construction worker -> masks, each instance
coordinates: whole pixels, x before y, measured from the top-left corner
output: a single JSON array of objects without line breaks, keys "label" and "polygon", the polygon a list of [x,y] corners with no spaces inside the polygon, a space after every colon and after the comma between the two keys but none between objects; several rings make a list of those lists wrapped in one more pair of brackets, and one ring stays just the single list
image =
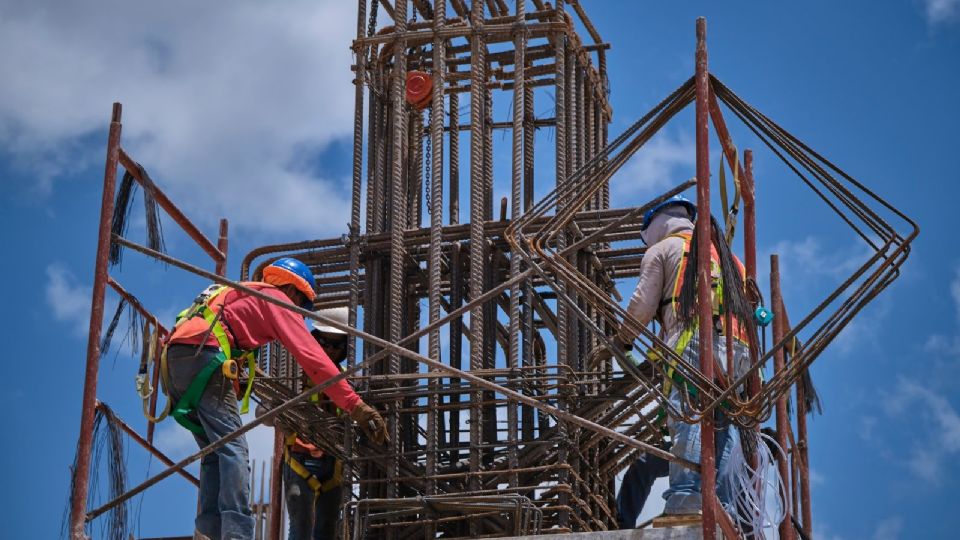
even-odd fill
[{"label": "construction worker", "polygon": [[[336,524],[340,516],[342,473],[342,462],[315,446],[298,438],[294,432],[286,435],[283,471],[284,492],[289,521],[289,540],[333,540],[336,535]],[[330,359],[336,363],[340,363],[347,357],[347,334],[339,329],[313,321],[311,333]],[[316,311],[320,315],[346,325],[348,320],[348,307],[339,307]]]},{"label": "construction worker", "polygon": [[[237,360],[250,359],[253,351],[262,345],[277,340],[291,352],[311,380],[318,384],[339,374],[339,370],[306,329],[303,317],[294,312],[241,291],[212,285],[196,298],[192,306],[181,312],[164,352],[168,375],[169,398],[174,405],[170,415],[193,433],[198,445],[202,448],[240,428],[242,424],[231,379],[236,379]],[[199,511],[195,521],[197,532],[211,539],[251,540],[254,533],[254,523],[249,506],[249,478],[248,445],[242,434],[201,459]],[[285,302],[311,310],[315,296],[313,275],[305,264],[295,258],[280,258],[263,270],[263,282],[248,282],[243,285]],[[381,443],[387,436],[386,425],[377,411],[363,402],[346,381],[342,380],[323,391],[335,404],[350,415],[374,442]]]},{"label": "construction worker", "polygon": [[[661,339],[694,368],[700,367],[696,288],[697,253],[694,226],[697,206],[679,194],[656,206],[645,214],[641,227],[641,237],[648,247],[642,259],[639,283],[628,304],[627,312],[644,327],[655,318],[661,323]],[[711,282],[713,313],[713,352],[720,365],[726,365],[726,332],[732,332],[735,375],[739,375],[749,362],[747,339],[752,322],[744,295],[743,267],[732,254],[716,221],[712,219]],[[669,471],[670,488],[665,492],[665,514],[695,514],[701,511],[700,477],[698,473],[670,462]],[[689,461],[700,462],[700,424],[687,424],[668,414],[667,425],[672,443],[671,454]],[[669,366],[664,366],[668,375],[664,382],[664,393],[677,411],[684,411],[694,390]],[[734,431],[720,414],[716,434],[717,463],[720,468],[735,442]],[[630,350],[638,332],[624,324],[616,339],[621,349]],[[731,490],[728,486],[717,485],[721,503],[729,504]],[[732,328],[727,328],[726,315],[729,310]]]}]

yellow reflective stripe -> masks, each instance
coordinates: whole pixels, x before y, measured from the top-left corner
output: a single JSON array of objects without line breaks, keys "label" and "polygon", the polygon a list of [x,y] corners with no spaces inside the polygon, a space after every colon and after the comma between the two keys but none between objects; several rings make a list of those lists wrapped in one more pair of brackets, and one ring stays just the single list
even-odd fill
[{"label": "yellow reflective stripe", "polygon": [[212,333],[216,339],[222,351],[227,359],[233,359],[231,347],[227,335],[216,313],[205,304],[200,310],[200,314],[208,324],[212,325]]},{"label": "yellow reflective stripe", "polygon": [[248,366],[247,383],[241,402],[240,413],[245,415],[249,410],[249,403],[251,394],[253,389],[253,385],[256,374],[256,361],[252,351],[246,351],[240,358],[246,357],[248,361]]}]

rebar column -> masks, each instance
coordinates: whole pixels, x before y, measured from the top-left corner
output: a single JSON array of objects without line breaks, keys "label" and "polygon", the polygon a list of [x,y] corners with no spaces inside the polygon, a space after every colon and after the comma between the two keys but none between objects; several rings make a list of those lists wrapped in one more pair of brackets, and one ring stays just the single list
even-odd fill
[{"label": "rebar column", "polygon": [[[483,229],[483,222],[485,217],[486,185],[484,162],[484,146],[485,136],[483,126],[484,115],[483,111],[486,80],[486,54],[483,32],[484,21],[483,4],[481,0],[472,0],[470,22],[474,33],[470,36],[471,62],[470,113],[471,117],[470,136],[470,205],[469,296],[472,301],[482,295],[486,240]],[[469,468],[473,474],[480,471],[482,431],[482,415],[481,404],[484,394],[475,388],[471,395],[470,412],[470,439]],[[470,370],[475,371],[484,368],[484,306],[478,305],[470,310]],[[480,490],[479,476],[472,474],[467,484],[470,491]],[[470,534],[475,535],[480,533],[476,520],[470,520]]]},{"label": "rebar column", "polygon": [[108,137],[101,210],[88,334],[87,353],[81,409],[81,416],[73,483],[71,492],[70,533],[72,540],[82,540],[86,538],[84,531],[89,484],[93,429],[94,428],[100,349],[100,342],[106,285],[108,277],[108,259],[111,241],[111,228],[114,210],[114,196],[120,145],[122,108],[120,103],[114,103]]},{"label": "rebar column", "polygon": [[[404,89],[406,73],[406,32],[407,0],[397,0],[395,6],[395,20],[394,63],[390,85],[393,129],[392,142],[393,154],[391,163],[390,186],[392,195],[391,206],[391,228],[389,310],[389,340],[393,343],[399,343],[404,327],[402,317],[405,294],[405,252],[403,237],[406,222],[405,211],[404,153],[407,140],[407,117],[404,99]],[[397,497],[397,484],[395,480],[399,473],[400,449],[400,401],[394,401],[388,416],[391,442],[387,445],[393,455],[387,467],[388,482],[387,487],[388,497]],[[390,354],[387,373],[397,375],[401,370],[399,354]]]},{"label": "rebar column", "polygon": [[[779,346],[785,334],[783,307],[780,280],[779,262],[777,254],[772,254],[770,258],[770,289],[772,309],[774,310],[773,331],[773,340],[777,348],[774,353],[774,377],[784,372],[785,368],[784,347]],[[786,454],[788,450],[788,441],[789,419],[786,406],[786,396],[782,395],[776,399],[776,416],[777,442]],[[783,520],[779,525],[779,537],[783,540],[794,540],[795,536],[792,521],[792,512],[790,503],[785,500],[784,509],[785,514]],[[788,493],[792,493],[792,484],[786,455],[777,455],[779,473]]]},{"label": "rebar column", "polygon": [[[695,110],[696,126],[697,218],[696,222],[697,248],[699,253],[697,272],[697,302],[699,313],[698,321],[700,369],[707,381],[714,381],[712,305],[711,296],[711,237],[710,186],[708,105],[709,87],[706,41],[706,20],[702,17],[696,20],[695,84],[696,88]],[[715,540],[717,520],[715,500],[716,494],[715,436],[712,415],[705,414],[701,423],[701,487],[704,540]]]},{"label": "rebar column", "polygon": [[[568,137],[568,129],[567,118],[568,114],[566,73],[567,39],[564,32],[559,31],[554,34],[555,64],[556,172],[556,182],[559,186],[567,179]],[[569,320],[567,307],[557,298],[557,365],[569,365]],[[569,438],[567,426],[561,422],[557,422],[557,428],[560,440],[557,461],[566,464],[569,454]],[[563,489],[558,496],[558,503],[561,508],[558,518],[558,525],[562,528],[568,528],[570,522],[569,501],[569,492]],[[565,22],[564,0],[557,0],[554,12],[555,22]],[[568,406],[565,388],[559,388],[557,404],[561,410],[567,410]],[[557,250],[563,250],[566,246],[566,231],[561,231],[557,237]],[[563,484],[569,483],[569,470],[565,468],[558,473],[558,483]],[[557,296],[567,294],[564,284],[561,280]],[[561,197],[557,206],[557,213],[563,211],[565,201]]]},{"label": "rebar column", "polygon": [[[445,22],[446,1],[441,1],[434,4],[433,15],[433,80],[434,92],[430,115],[431,161],[427,166],[431,167],[431,197],[429,259],[428,265],[429,273],[429,321],[432,325],[440,316],[441,284],[441,270],[443,210],[443,138],[444,116],[445,60],[446,51],[445,40],[440,34]],[[428,383],[430,391],[427,427],[426,470],[429,478],[427,484],[427,495],[436,494],[436,482],[435,478],[437,458],[437,433],[436,429],[438,400],[437,396],[438,386],[437,378],[430,378]],[[428,345],[428,357],[441,362],[440,339],[439,328],[429,332]],[[431,527],[431,532],[435,533],[435,529]]]},{"label": "rebar column", "polygon": [[[363,171],[363,121],[366,72],[366,50],[358,45],[354,50],[356,61],[354,97],[355,104],[353,134],[351,205],[351,217],[349,235],[349,282],[348,325],[355,328],[357,324],[357,310],[360,299],[359,282],[360,259],[361,207]],[[353,473],[354,465],[352,459],[344,459],[342,463],[342,475],[344,487],[341,498],[341,507],[349,501],[353,494]],[[358,41],[364,37],[366,28],[366,0],[358,0],[357,28],[356,33]],[[344,418],[344,451],[347,456],[353,456],[353,424],[348,418]],[[356,336],[347,335],[347,365],[350,369],[356,365]],[[272,503],[271,508],[281,505]]]},{"label": "rebar column", "polygon": [[[521,208],[524,142],[526,46],[525,0],[517,0],[516,5],[516,22],[514,40],[515,53],[514,70],[512,144],[511,209],[510,220],[516,220],[520,216]],[[510,288],[509,313],[509,348],[507,358],[507,366],[511,370],[511,377],[516,377],[520,353],[520,284],[515,284]],[[507,412],[507,425],[508,465],[512,471],[518,467],[518,419],[517,402],[509,401]],[[509,276],[520,275],[520,255],[511,252]],[[518,486],[518,475],[514,472],[509,475],[509,487]]]}]

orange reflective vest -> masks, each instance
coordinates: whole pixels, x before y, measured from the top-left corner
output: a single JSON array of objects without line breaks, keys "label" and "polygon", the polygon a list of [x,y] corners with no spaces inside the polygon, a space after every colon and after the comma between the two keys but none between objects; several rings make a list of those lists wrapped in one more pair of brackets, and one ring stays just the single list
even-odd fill
[{"label": "orange reflective vest", "polygon": [[[715,317],[719,317],[721,328],[725,331],[726,320],[723,316],[725,312],[723,301],[723,286],[719,256],[714,245],[711,242],[711,274],[712,312]],[[672,296],[661,301],[660,307],[664,308],[669,306],[673,309],[674,315],[678,315],[679,305],[679,297],[683,286],[685,272],[689,257],[691,238],[691,233],[680,233],[667,236],[681,238],[683,242],[683,252],[672,290]],[[748,343],[748,338],[746,330],[738,319],[731,318],[732,334],[734,338],[744,343]],[[746,281],[745,268],[735,255],[734,259],[744,284]]]}]

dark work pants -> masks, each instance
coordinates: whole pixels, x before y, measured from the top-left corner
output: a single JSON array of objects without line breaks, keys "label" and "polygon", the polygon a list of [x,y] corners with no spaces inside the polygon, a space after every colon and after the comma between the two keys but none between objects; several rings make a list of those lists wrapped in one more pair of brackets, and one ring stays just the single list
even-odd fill
[{"label": "dark work pants", "polygon": [[619,529],[630,529],[635,528],[637,520],[651,491],[654,481],[658,478],[669,476],[669,462],[663,458],[647,454],[643,454],[628,468],[616,498]]}]

